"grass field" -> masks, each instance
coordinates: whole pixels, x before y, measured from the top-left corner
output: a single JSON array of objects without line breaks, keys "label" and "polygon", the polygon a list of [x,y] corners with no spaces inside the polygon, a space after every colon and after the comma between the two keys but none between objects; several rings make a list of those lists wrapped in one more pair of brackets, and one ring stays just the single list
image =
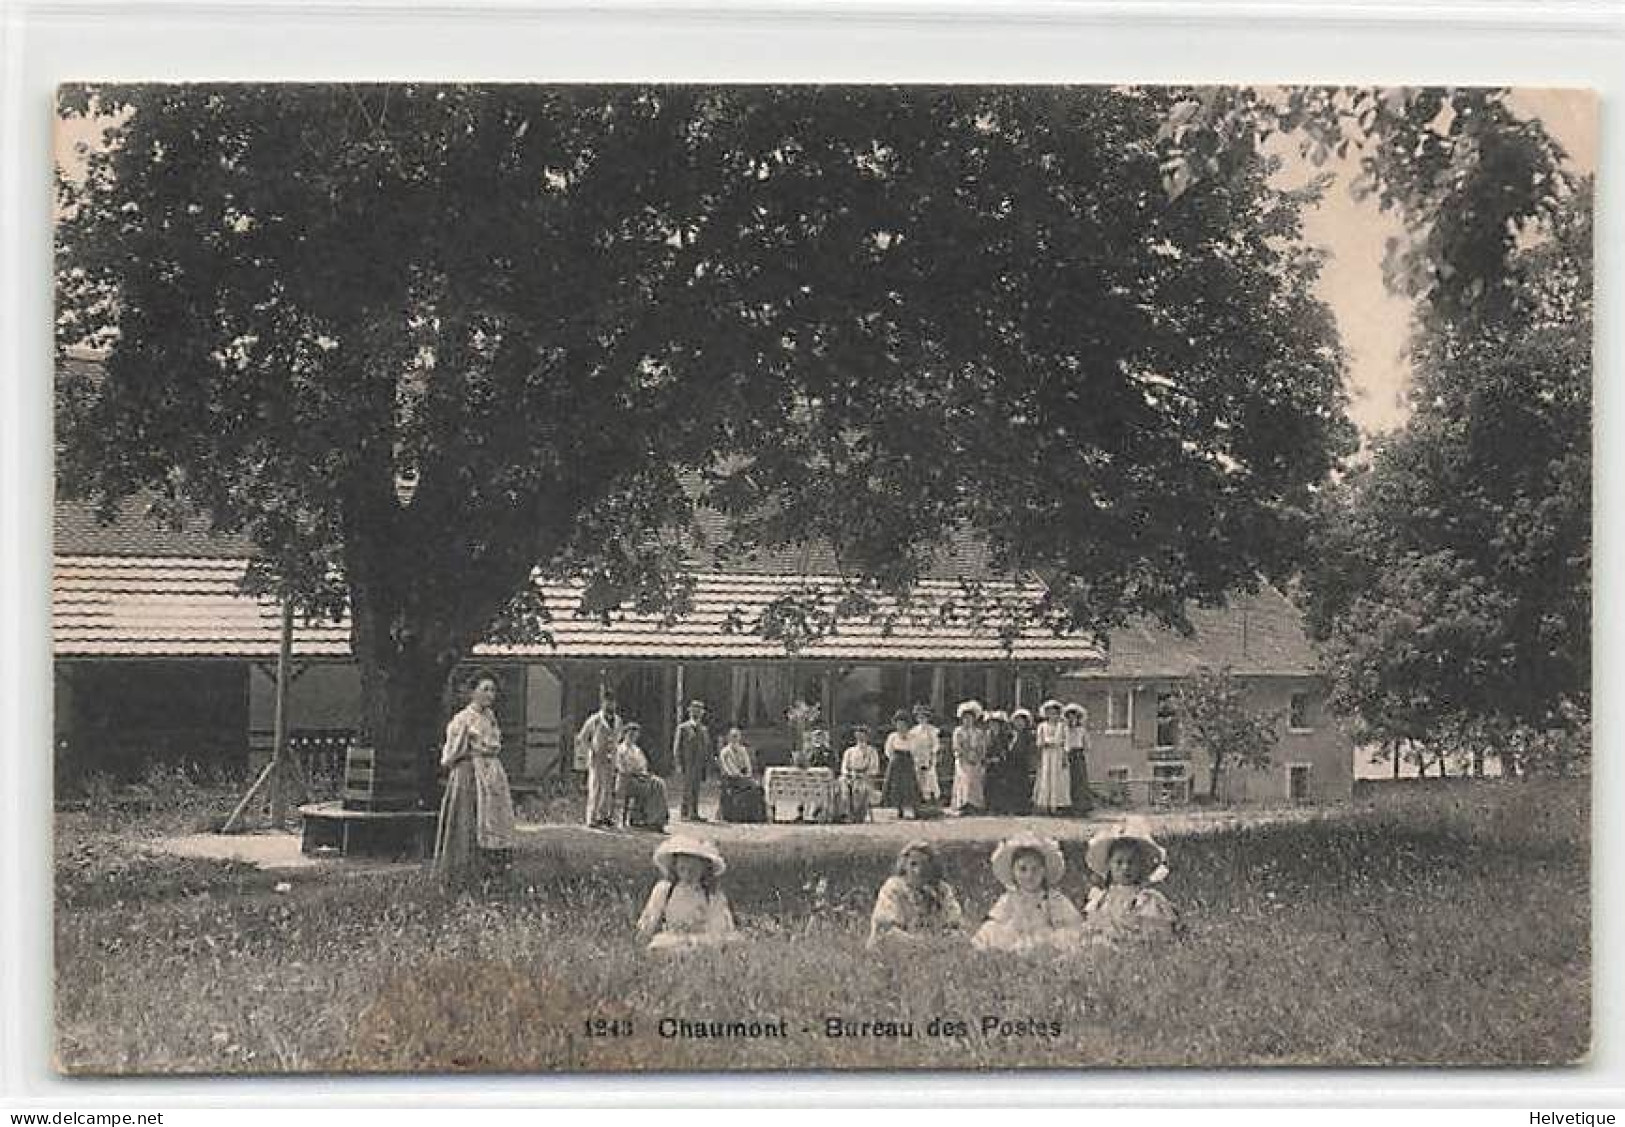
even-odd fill
[{"label": "grass field", "polygon": [[[56,973],[59,1067],[70,1073],[890,1068],[1451,1064],[1544,1066],[1582,1060],[1590,1046],[1589,808],[1583,781],[1375,786],[1343,819],[1260,827],[1170,841],[1172,875],[1164,887],[1191,924],[1183,943],[1148,955],[1048,961],[981,955],[949,942],[902,955],[871,955],[862,947],[872,895],[892,863],[891,846],[822,833],[795,850],[731,843],[727,890],[751,943],[662,962],[636,948],[630,928],[652,879],[650,836],[538,835],[506,885],[479,897],[446,896],[420,873],[368,879],[320,878],[277,893],[273,878],[243,866],[131,855],[130,838],[141,826],[75,813],[58,822]],[[656,1023],[662,1018],[783,1021],[786,1037],[755,1040],[662,1039]],[[947,845],[948,868],[970,913],[984,912],[997,894],[983,844]],[[827,1018],[911,1023],[913,1037],[828,1038]],[[592,1020],[629,1022],[630,1037],[588,1037]],[[1082,899],[1081,858],[1070,848],[1066,892]]]}]

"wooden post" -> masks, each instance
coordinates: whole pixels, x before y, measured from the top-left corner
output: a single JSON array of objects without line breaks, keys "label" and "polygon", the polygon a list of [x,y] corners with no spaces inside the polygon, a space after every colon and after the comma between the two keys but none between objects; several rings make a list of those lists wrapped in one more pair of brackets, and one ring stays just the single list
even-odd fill
[{"label": "wooden post", "polygon": [[674,773],[680,771],[682,767],[679,759],[678,748],[679,734],[678,729],[686,717],[685,665],[679,661],[676,666],[673,704],[674,722],[671,740],[671,759]]},{"label": "wooden post", "polygon": [[1014,674],[1014,707],[1019,708],[1023,706],[1022,695],[1022,682],[1019,661],[1013,661],[1012,663]]},{"label": "wooden post", "polygon": [[280,830],[286,815],[288,773],[285,769],[288,734],[288,699],[291,669],[293,626],[294,618],[292,602],[284,594],[282,612],[282,628],[278,661],[276,669],[276,682],[273,736],[271,793],[271,825]]}]

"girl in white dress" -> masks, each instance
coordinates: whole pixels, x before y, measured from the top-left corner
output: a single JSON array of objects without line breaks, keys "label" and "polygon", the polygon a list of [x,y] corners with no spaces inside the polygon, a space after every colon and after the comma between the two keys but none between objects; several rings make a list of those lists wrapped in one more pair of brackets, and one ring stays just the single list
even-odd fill
[{"label": "girl in white dress", "polygon": [[1038,755],[1037,771],[1032,798],[1035,813],[1052,815],[1069,808],[1071,804],[1071,783],[1068,759],[1065,725],[1062,716],[1062,703],[1052,699],[1044,702],[1041,708],[1042,719],[1037,726],[1035,735]]},{"label": "girl in white dress", "polygon": [[1056,951],[1077,946],[1083,922],[1078,910],[1056,887],[1065,870],[1065,861],[1055,840],[1031,834],[1020,834],[1002,841],[992,856],[991,862],[996,876],[1007,890],[989,912],[988,918],[972,940],[976,949],[1011,952]]},{"label": "girl in white dress", "polygon": [[908,946],[921,939],[963,935],[963,912],[953,889],[946,879],[938,856],[929,841],[917,840],[905,845],[898,855],[893,874],[881,885],[872,914],[868,946],[873,949],[889,946]]},{"label": "girl in white dress", "polygon": [[740,939],[725,895],[718,884],[727,864],[712,842],[680,836],[665,840],[654,852],[653,860],[663,877],[653,888],[637,924],[637,935],[653,951],[679,950],[731,942]]},{"label": "girl in white dress", "polygon": [[1178,913],[1165,895],[1150,887],[1167,876],[1166,850],[1153,839],[1148,829],[1137,819],[1096,834],[1087,845],[1086,863],[1105,883],[1091,890],[1085,908],[1085,940],[1091,943],[1160,942],[1177,937],[1180,929]]}]

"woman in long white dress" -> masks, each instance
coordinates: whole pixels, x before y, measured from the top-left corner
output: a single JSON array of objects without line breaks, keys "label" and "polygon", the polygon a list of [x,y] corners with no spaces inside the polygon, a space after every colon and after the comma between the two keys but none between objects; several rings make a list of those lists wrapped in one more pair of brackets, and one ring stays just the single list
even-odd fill
[{"label": "woman in long white dress", "polygon": [[481,673],[471,682],[469,703],[449,721],[440,764],[449,772],[437,826],[434,866],[435,874],[451,882],[498,872],[509,864],[515,843],[514,815],[508,779],[500,758],[503,739],[492,707],[498,691],[495,677]]},{"label": "woman in long white dress", "polygon": [[978,701],[970,700],[959,704],[957,712],[959,723],[952,736],[955,770],[951,801],[951,809],[958,814],[979,814],[986,808],[985,788],[989,740],[989,732],[982,722],[982,707]]},{"label": "woman in long white dress", "polygon": [[1042,719],[1037,726],[1035,735],[1038,755],[1038,769],[1034,784],[1032,800],[1035,813],[1052,815],[1069,808],[1071,804],[1069,767],[1065,726],[1062,716],[1062,702],[1052,699],[1044,702],[1041,708]]}]

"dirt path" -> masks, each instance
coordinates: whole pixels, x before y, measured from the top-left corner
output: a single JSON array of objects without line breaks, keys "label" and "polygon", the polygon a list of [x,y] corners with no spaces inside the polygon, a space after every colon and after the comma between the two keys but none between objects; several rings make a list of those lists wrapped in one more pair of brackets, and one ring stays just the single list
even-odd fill
[{"label": "dirt path", "polygon": [[[899,847],[908,840],[923,839],[940,843],[992,843],[1021,830],[1043,834],[1062,842],[1083,842],[1103,827],[1122,821],[1131,814],[1115,811],[1084,819],[1043,817],[944,817],[926,821],[902,820],[884,810],[870,824],[838,825],[799,823],[744,824],[671,822],[669,831],[711,838],[724,847],[804,849],[826,854],[846,842]],[[197,834],[153,839],[146,847],[173,856],[246,863],[268,872],[286,873],[291,877],[360,876],[413,870],[420,862],[388,862],[310,857],[301,853],[298,834],[267,832],[237,835]],[[1154,834],[1172,837],[1215,832],[1245,826],[1333,819],[1347,815],[1351,807],[1132,812],[1147,823]],[[648,832],[590,830],[578,824],[533,823],[519,825],[521,851],[580,852],[588,857],[642,849],[659,836]]]}]

